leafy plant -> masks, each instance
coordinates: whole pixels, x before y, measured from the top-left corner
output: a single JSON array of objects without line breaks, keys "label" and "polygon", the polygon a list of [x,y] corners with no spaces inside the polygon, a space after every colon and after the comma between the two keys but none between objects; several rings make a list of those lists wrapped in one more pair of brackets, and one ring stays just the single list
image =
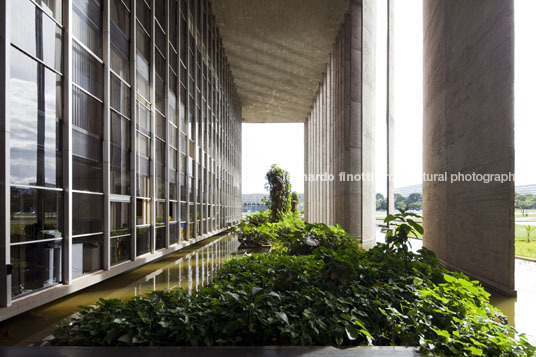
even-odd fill
[{"label": "leafy plant", "polygon": [[277,222],[282,216],[285,213],[290,209],[290,202],[289,198],[291,190],[290,177],[288,172],[280,168],[274,163],[266,175],[266,180],[265,189],[269,191],[269,199],[267,204],[270,208],[271,218],[272,222]]},{"label": "leafy plant", "polygon": [[536,230],[536,226],[526,225],[524,227],[527,232],[527,242],[531,243],[530,242],[530,236],[532,231]]},{"label": "leafy plant", "polygon": [[291,212],[296,213],[298,212],[299,197],[297,193],[294,190],[291,195],[291,200],[290,198],[291,204]]},{"label": "leafy plant", "polygon": [[400,212],[393,215],[388,215],[383,221],[388,225],[392,222],[396,224],[394,229],[387,231],[385,238],[387,245],[398,253],[402,253],[405,260],[407,263],[408,252],[411,245],[409,238],[410,232],[415,236],[417,232],[422,235],[424,232],[422,226],[410,217],[420,218],[420,216],[402,209],[401,208]]},{"label": "leafy plant", "polygon": [[59,345],[122,346],[150,345],[155,346],[178,345],[198,346],[231,345],[329,345],[341,347],[363,345],[385,345],[418,346],[424,352],[440,356],[531,356],[536,352],[523,335],[518,336],[516,330],[508,325],[503,315],[489,303],[489,295],[477,281],[471,281],[463,274],[450,272],[441,267],[433,252],[423,249],[415,253],[406,248],[410,230],[423,231],[410,214],[403,212],[387,220],[400,222],[386,242],[366,251],[358,248],[356,240],[338,227],[329,227],[322,224],[307,224],[288,212],[278,223],[263,223],[257,226],[242,221],[243,229],[262,229],[274,247],[270,252],[249,255],[229,260],[219,272],[212,285],[189,295],[182,289],[159,291],[127,301],[115,300],[99,300],[96,305],[82,308],[78,316],[57,326],[51,343]]}]

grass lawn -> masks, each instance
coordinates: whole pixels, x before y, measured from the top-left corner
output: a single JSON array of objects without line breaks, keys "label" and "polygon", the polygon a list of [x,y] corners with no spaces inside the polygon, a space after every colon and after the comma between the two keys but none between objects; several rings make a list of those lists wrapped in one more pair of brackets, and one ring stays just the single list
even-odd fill
[{"label": "grass lawn", "polygon": [[516,240],[515,245],[515,255],[517,256],[521,256],[536,259],[536,240],[531,240],[531,242],[530,243],[525,240]]}]

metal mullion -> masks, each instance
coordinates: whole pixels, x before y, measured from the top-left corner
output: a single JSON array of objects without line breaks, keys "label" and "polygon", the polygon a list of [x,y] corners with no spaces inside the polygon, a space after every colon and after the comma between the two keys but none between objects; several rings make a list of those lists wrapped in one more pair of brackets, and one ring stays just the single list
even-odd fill
[{"label": "metal mullion", "polygon": [[[39,4],[34,0],[28,0],[31,2],[40,10],[41,10],[43,14],[55,22],[57,26],[63,29],[65,27],[57,21],[53,16],[49,14],[44,10],[40,4]],[[65,14],[61,14],[64,16],[65,16]],[[19,0],[15,0],[17,1]]]},{"label": "metal mullion", "polygon": [[128,117],[121,113],[117,110],[110,106],[109,108],[111,112],[112,112],[120,116],[124,119],[129,120],[127,121],[132,122],[131,118]]},{"label": "metal mullion", "polygon": [[150,243],[150,252],[155,253],[156,233],[156,180],[155,176],[156,172],[156,144],[155,135],[156,129],[155,82],[155,76],[156,72],[155,67],[156,46],[155,41],[155,0],[152,0],[151,5],[151,25],[150,48],[150,96],[151,106],[150,110],[151,124],[151,149],[150,172],[150,194],[151,198],[150,205],[151,216]]},{"label": "metal mullion", "polygon": [[74,87],[78,89],[85,94],[91,97],[97,101],[101,104],[105,103],[104,102],[103,99],[101,99],[97,97],[93,94],[79,85],[73,82],[72,85]]},{"label": "metal mullion", "polygon": [[136,215],[137,185],[136,181],[137,147],[137,131],[136,126],[138,119],[137,112],[136,79],[136,5],[136,1],[131,1],[130,24],[130,62],[131,92],[131,114],[132,118],[130,130],[131,136],[130,173],[130,182],[131,188],[130,192],[131,196],[131,205],[130,209],[131,217],[130,221],[131,237],[130,241],[131,243],[130,255],[131,260],[135,260],[137,255],[136,248],[137,237],[136,236]]},{"label": "metal mullion", "polygon": [[170,135],[169,130],[170,126],[169,117],[169,78],[170,72],[169,49],[169,0],[165,0],[165,17],[164,21],[165,31],[166,55],[165,60],[166,66],[164,83],[165,85],[165,90],[164,107],[166,122],[165,133],[166,139],[164,157],[164,167],[165,171],[164,175],[165,183],[165,206],[164,210],[165,214],[165,247],[169,248],[170,244],[169,213],[169,206],[170,202],[169,197],[169,146]]},{"label": "metal mullion", "polygon": [[25,185],[19,184],[11,184],[10,187],[17,187],[27,189],[39,189],[46,190],[50,191],[63,192],[63,188],[40,186]]},{"label": "metal mullion", "polygon": [[72,35],[72,0],[64,0],[62,10],[64,19],[63,48],[63,62],[64,66],[63,87],[63,166],[64,210],[63,208],[64,215],[63,219],[64,223],[63,232],[62,276],[64,284],[70,284],[72,280],[72,201],[73,193],[72,189],[73,185],[72,160],[72,133],[73,129],[72,120],[72,92],[73,88],[72,77],[72,48],[73,44]]},{"label": "metal mullion", "polygon": [[53,238],[36,240],[20,242],[12,243],[10,243],[10,246],[14,246],[27,245],[36,243],[40,243],[54,241],[59,241],[63,239],[62,237],[60,238]]},{"label": "metal mullion", "polygon": [[58,75],[63,76],[63,73],[60,72],[56,69],[47,65],[44,61],[29,53],[25,50],[13,43],[11,43],[10,46],[16,49],[25,55],[42,65],[47,69],[57,74]]},{"label": "metal mullion", "polygon": [[187,133],[187,146],[185,152],[186,152],[187,162],[185,173],[186,185],[186,199],[185,199],[187,210],[186,217],[188,236],[188,240],[192,239],[193,233],[191,230],[191,220],[190,209],[191,199],[190,190],[194,190],[194,187],[189,184],[194,173],[190,172],[192,167],[193,170],[193,165],[187,165],[191,158],[190,147],[191,147],[190,142],[192,134],[191,126],[189,122],[192,109],[190,105],[191,102],[190,97],[190,91],[192,91],[190,77],[190,67],[195,64],[190,63],[190,48],[192,45],[190,40],[191,22],[193,16],[191,15],[192,9],[190,9],[190,2],[187,0],[187,10],[185,15],[186,27],[188,32],[186,35],[186,64],[186,77],[185,81],[186,89],[186,99],[185,103],[187,110],[185,110],[187,123],[188,127],[185,129]]},{"label": "metal mullion", "polygon": [[6,0],[0,3],[0,93],[0,116],[4,119],[0,121],[0,153],[3,159],[0,165],[0,185],[1,189],[0,198],[3,203],[0,209],[1,214],[2,238],[0,238],[0,306],[6,307],[11,305],[11,275],[8,274],[8,264],[11,264],[10,243],[11,239],[10,234],[10,135],[9,102],[8,98],[9,88],[10,58],[10,35],[11,23],[10,14],[11,0]]},{"label": "metal mullion", "polygon": [[110,199],[111,155],[110,149],[111,135],[110,94],[111,96],[110,83],[110,20],[110,0],[103,1],[103,49],[104,71],[104,91],[103,95],[104,101],[104,138],[103,143],[104,147],[103,152],[103,165],[104,173],[103,177],[104,199],[104,220],[103,225],[104,229],[103,270],[110,270]]},{"label": "metal mullion", "polygon": [[103,63],[104,65],[104,60],[102,59],[84,44],[80,40],[73,36],[71,36],[72,40],[73,41],[79,46],[83,49],[102,65]]},{"label": "metal mullion", "polygon": [[180,99],[181,85],[180,81],[181,63],[180,57],[181,55],[181,50],[179,44],[181,39],[180,34],[181,27],[180,26],[181,17],[180,10],[180,0],[176,0],[176,12],[175,16],[177,19],[175,22],[175,31],[177,43],[173,44],[173,48],[176,52],[177,69],[176,78],[176,95],[175,116],[177,119],[177,124],[175,128],[177,134],[176,153],[177,151],[176,160],[175,180],[176,188],[176,194],[177,198],[176,203],[176,219],[178,239],[177,242],[179,243],[183,240],[181,226],[181,209],[180,170],[180,161],[181,156],[180,149],[180,139],[181,141],[180,132],[181,121],[180,114]]},{"label": "metal mullion", "polygon": [[131,85],[127,82],[118,74],[110,67],[109,71],[118,79],[122,82],[122,84],[126,85],[128,88],[129,90],[131,87]]}]

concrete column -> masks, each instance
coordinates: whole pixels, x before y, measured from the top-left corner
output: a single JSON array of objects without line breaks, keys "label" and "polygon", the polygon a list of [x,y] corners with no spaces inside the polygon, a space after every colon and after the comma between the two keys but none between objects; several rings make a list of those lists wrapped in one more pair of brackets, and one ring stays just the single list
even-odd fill
[{"label": "concrete column", "polygon": [[[468,174],[477,173],[508,174],[514,172],[514,31],[513,0],[462,1],[442,0],[425,0],[424,5],[424,170],[427,174],[440,173],[455,174],[459,172]],[[425,229],[424,246],[435,251],[442,263],[453,269],[462,271],[503,294],[514,295],[514,182],[497,183],[467,182],[431,182],[425,180],[423,188],[424,224]]]},{"label": "concrete column", "polygon": [[394,202],[394,155],[395,125],[394,80],[394,54],[394,1],[392,0],[388,0],[387,3],[387,101],[386,106],[387,111],[386,115],[387,141],[387,198],[387,214],[394,214],[395,209]]},{"label": "concrete column", "polygon": [[[376,98],[375,94],[376,72],[376,0],[364,0],[362,14],[362,67],[362,119],[361,144],[362,172],[373,175],[375,174],[375,114]],[[376,202],[375,198],[376,190],[374,177],[369,177],[366,181],[361,181],[362,197],[362,230],[361,235],[364,248],[368,249],[375,245],[375,228]],[[359,93],[355,86],[353,89],[356,93],[351,96]]]},{"label": "concrete column", "polygon": [[[304,123],[304,174],[307,175],[309,174],[309,145],[308,147],[309,141],[309,118],[307,118]],[[309,221],[308,215],[309,213],[309,209],[308,205],[309,201],[309,181],[305,179],[304,184],[304,220]]]}]

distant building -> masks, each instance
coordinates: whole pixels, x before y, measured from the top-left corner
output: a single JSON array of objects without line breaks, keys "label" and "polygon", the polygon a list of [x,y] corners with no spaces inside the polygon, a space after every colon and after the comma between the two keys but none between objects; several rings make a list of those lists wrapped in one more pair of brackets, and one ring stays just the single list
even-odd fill
[{"label": "distant building", "polygon": [[[422,184],[417,185],[408,186],[400,188],[395,188],[395,193],[400,194],[405,197],[409,196],[412,193],[418,193],[422,194]],[[530,184],[528,185],[524,185],[516,186],[515,188],[515,192],[521,194],[531,194],[536,195],[536,184]]]},{"label": "distant building", "polygon": [[[268,207],[264,204],[263,199],[268,198],[268,194],[262,193],[254,193],[250,194],[242,194],[242,212],[246,213],[250,213],[262,211],[267,209]],[[298,194],[299,199],[298,210],[302,210],[304,207],[304,193]]]},{"label": "distant building", "polygon": [[536,184],[529,184],[531,185],[526,185],[516,186],[515,188],[515,192],[521,194],[531,194],[536,195]]}]

